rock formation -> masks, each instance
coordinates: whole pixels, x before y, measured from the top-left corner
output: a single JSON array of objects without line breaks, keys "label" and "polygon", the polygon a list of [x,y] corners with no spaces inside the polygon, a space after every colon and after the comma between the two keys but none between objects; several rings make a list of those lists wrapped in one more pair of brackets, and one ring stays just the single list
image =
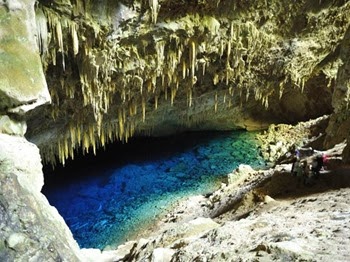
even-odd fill
[{"label": "rock formation", "polygon": [[[36,6],[37,36],[46,77],[53,104],[34,111],[28,118],[28,130],[27,137],[38,145],[45,162],[56,163],[56,155],[62,164],[69,157],[73,158],[75,151],[82,152],[93,151],[109,142],[117,140],[126,141],[135,134],[168,134],[183,130],[204,129],[262,129],[275,122],[293,123],[331,113],[333,89],[341,89],[339,81],[347,81],[346,74],[338,75],[344,67],[346,48],[344,41],[350,21],[348,14],[350,7],[347,1],[280,1],[269,2],[260,0],[253,3],[242,1],[136,1],[131,4],[126,1],[102,1],[98,2],[65,0],[61,1],[38,1]],[[337,107],[337,102],[333,100],[333,107]]]},{"label": "rock formation", "polygon": [[[157,261],[200,258],[224,260],[234,253],[211,250],[211,243],[224,243],[226,248],[235,243],[225,240],[234,237],[227,232],[235,229],[235,224],[228,222],[228,228],[220,227],[209,219],[197,219],[183,223],[179,234],[174,231],[151,242],[144,240],[128,243],[115,251],[79,250],[63,220],[40,193],[43,181],[39,153],[36,147],[25,140],[24,135],[38,146],[43,160],[49,164],[63,163],[77,153],[93,151],[112,141],[127,141],[131,136],[143,134],[162,135],[187,130],[265,129],[271,124],[281,123],[290,124],[329,114],[323,125],[326,130],[315,134],[323,138],[313,141],[321,148],[329,148],[349,138],[349,116],[350,64],[349,60],[350,36],[350,2],[345,0],[256,1],[230,0],[184,1],[162,0],[115,1],[63,0],[0,0],[0,261],[61,261],[87,261],[93,257],[107,260],[126,259]],[[312,259],[310,252],[324,252],[316,248],[307,249],[301,241],[291,245],[290,240],[298,236],[281,234],[269,239],[239,246],[272,259],[280,254],[292,260],[296,250],[303,253],[298,259]],[[272,139],[265,156],[271,161],[282,158],[287,146],[270,137],[270,131],[262,140]],[[266,213],[261,222],[239,221],[243,234],[248,234],[249,228],[261,228],[270,217]],[[331,220],[348,221],[348,214],[340,210],[346,202],[333,205]],[[317,236],[347,234],[348,227],[344,229],[329,232],[325,227],[315,231]],[[342,156],[343,160],[350,161],[350,146],[346,146]],[[231,208],[223,207],[212,218],[226,213]],[[329,219],[320,212],[316,214],[319,219]],[[313,134],[311,128],[301,130],[307,134]],[[274,214],[277,222],[280,218],[277,208]],[[279,130],[289,131],[286,126],[277,126]],[[339,191],[340,197],[348,195],[346,191]],[[340,251],[336,259],[344,259]],[[299,208],[305,203],[295,202]],[[203,239],[208,241],[204,246]]]},{"label": "rock formation", "polygon": [[79,248],[66,224],[55,208],[50,206],[46,198],[40,192],[44,182],[42,171],[42,166],[38,148],[27,141],[22,137],[0,134],[0,240],[0,261],[83,261],[82,255],[79,252]]},{"label": "rock formation", "polygon": [[34,1],[0,1],[0,152],[0,261],[82,261],[83,257],[79,252],[78,246],[63,219],[40,192],[44,182],[41,161],[38,148],[33,144],[29,143],[23,136],[26,131],[26,124],[24,120],[24,114],[37,106],[50,102],[50,98],[42,68],[37,46],[34,36],[35,28]]}]

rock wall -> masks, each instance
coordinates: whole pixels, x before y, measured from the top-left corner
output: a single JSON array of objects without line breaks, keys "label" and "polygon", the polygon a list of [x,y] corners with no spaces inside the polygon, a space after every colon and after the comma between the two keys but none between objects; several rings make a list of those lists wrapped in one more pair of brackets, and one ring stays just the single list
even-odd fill
[{"label": "rock wall", "polygon": [[0,261],[82,261],[78,246],[63,219],[40,192],[44,182],[41,160],[39,150],[35,145],[30,143],[23,137],[26,132],[27,126],[25,120],[25,114],[31,109],[51,101],[48,91],[34,34],[36,30],[34,15],[34,1],[30,0],[21,1],[13,0],[0,1]]},{"label": "rock wall", "polygon": [[[345,140],[349,142],[350,118],[349,108],[350,86],[350,63],[349,59],[350,55],[350,29],[349,27],[340,46],[340,57],[342,64],[338,71],[336,85],[332,101],[334,112],[331,116],[330,123],[328,127],[327,132],[326,146],[330,147]],[[350,145],[345,148],[343,160],[346,162],[350,162]]]},{"label": "rock wall", "polygon": [[42,166],[38,148],[24,139],[23,137],[0,134],[0,230],[0,261],[82,261],[78,246],[66,224],[55,208],[50,206],[46,198],[40,192],[44,182],[42,171]]},{"label": "rock wall", "polygon": [[0,1],[0,26],[1,30],[0,45],[0,115],[10,113],[23,114],[29,110],[45,103],[51,100],[47,87],[38,51],[35,35],[34,3],[31,0],[21,1],[10,0],[12,1]]},{"label": "rock wall", "polygon": [[73,1],[67,0],[46,2],[38,1],[36,12],[39,46],[53,104],[34,112],[28,118],[29,127],[28,138],[39,146],[45,161],[53,163],[58,159],[62,163],[78,149],[82,152],[93,151],[109,142],[120,140],[126,141],[135,134],[151,134],[158,135],[196,129],[262,129],[273,123],[293,123],[332,113],[332,96],[337,80],[338,70],[342,64],[341,51],[345,34],[349,27],[349,2],[337,0],[268,1],[173,1],[169,0],[151,1],[105,1],[93,3],[85,0]]}]

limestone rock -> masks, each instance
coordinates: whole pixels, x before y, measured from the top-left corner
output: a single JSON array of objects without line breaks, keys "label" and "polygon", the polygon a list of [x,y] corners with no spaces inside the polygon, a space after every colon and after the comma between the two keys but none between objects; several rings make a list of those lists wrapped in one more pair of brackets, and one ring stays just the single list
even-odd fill
[{"label": "limestone rock", "polygon": [[63,219],[54,207],[50,206],[47,200],[40,192],[43,182],[42,167],[38,148],[34,145],[28,142],[22,137],[17,137],[0,134],[0,229],[0,239],[4,240],[0,245],[0,255],[1,261],[83,261],[80,255],[78,246]]},{"label": "limestone rock", "polygon": [[246,178],[249,174],[253,174],[255,171],[251,166],[243,164],[240,164],[238,168],[232,173],[228,174],[228,180],[229,184],[232,184],[238,180],[240,181],[241,180]]},{"label": "limestone rock", "polygon": [[175,252],[174,250],[167,248],[157,248],[153,250],[151,262],[168,262],[172,261],[172,258]]},{"label": "limestone rock", "polygon": [[[110,250],[102,251],[98,249],[85,249],[85,248],[80,250],[83,257],[82,261],[87,262],[93,262],[97,261],[102,262],[109,262],[126,261],[133,251],[128,244],[124,245],[119,246],[117,250]],[[136,242],[132,243],[132,247],[134,247]]]},{"label": "limestone rock", "polygon": [[12,135],[17,135],[22,136],[26,133],[27,127],[27,126],[26,122],[22,121],[14,121],[9,118],[10,117],[6,115],[4,116],[0,116],[0,133]]},{"label": "limestone rock", "polygon": [[51,101],[42,67],[34,32],[36,31],[34,9],[34,0],[28,0],[24,1],[10,0],[2,4],[0,2],[0,26],[1,30],[0,47],[0,113],[9,112],[23,115],[22,114],[40,105],[47,103]]},{"label": "limestone rock", "polygon": [[[185,238],[180,234],[174,234],[175,228],[180,232],[184,225],[197,224],[195,223],[184,223],[179,216],[179,221],[170,227],[160,227],[158,232],[149,238],[146,245],[142,239],[143,249],[135,249],[132,261],[142,261],[158,252],[165,262],[169,259],[162,257],[164,251],[170,252],[171,261],[194,261],[200,257],[200,261],[229,261],[233,258],[238,261],[293,261],[297,260],[310,261],[346,261],[348,255],[347,248],[350,244],[349,233],[350,215],[348,209],[350,179],[348,175],[348,167],[331,170],[329,174],[324,174],[314,186],[301,188],[296,187],[296,179],[289,174],[284,164],[266,172],[259,171],[253,176],[249,176],[244,183],[252,185],[251,190],[256,193],[261,192],[269,193],[249,207],[250,211],[240,215],[236,213],[249,203],[241,196],[235,209],[228,211],[215,220],[221,223],[204,233]],[[229,196],[235,199],[234,188],[229,185],[230,190],[220,190],[217,194],[222,194],[222,198]],[[326,152],[329,156],[340,155],[339,146]],[[186,213],[192,213],[195,208],[201,208],[192,206],[190,210],[185,208],[183,219],[186,219]],[[339,189],[340,184],[346,188]]]}]

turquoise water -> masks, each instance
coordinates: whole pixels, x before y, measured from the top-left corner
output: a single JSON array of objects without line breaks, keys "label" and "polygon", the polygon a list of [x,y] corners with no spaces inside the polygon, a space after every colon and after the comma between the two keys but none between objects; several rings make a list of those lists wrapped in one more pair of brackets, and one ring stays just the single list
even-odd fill
[{"label": "turquoise water", "polygon": [[167,209],[181,198],[193,195],[208,193],[216,189],[239,164],[249,164],[254,167],[259,167],[265,165],[259,154],[254,134],[246,132],[214,132],[212,133],[190,133],[166,138],[136,139],[127,144],[110,146],[103,152],[98,152],[97,156],[89,156],[75,160],[64,168],[58,168],[53,172],[45,170],[45,184],[43,191],[50,203],[56,207],[65,220],[72,232],[74,237],[82,248],[103,248],[122,244]]}]

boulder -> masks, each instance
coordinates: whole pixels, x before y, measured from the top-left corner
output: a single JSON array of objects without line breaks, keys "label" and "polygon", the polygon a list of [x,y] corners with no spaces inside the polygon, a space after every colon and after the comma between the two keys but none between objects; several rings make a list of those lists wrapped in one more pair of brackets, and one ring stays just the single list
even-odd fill
[{"label": "boulder", "polygon": [[50,205],[44,195],[40,192],[44,182],[43,177],[41,161],[38,148],[21,137],[0,134],[0,240],[0,261],[83,261],[83,257],[80,254],[79,248],[70,231],[64,221],[55,208]]}]

